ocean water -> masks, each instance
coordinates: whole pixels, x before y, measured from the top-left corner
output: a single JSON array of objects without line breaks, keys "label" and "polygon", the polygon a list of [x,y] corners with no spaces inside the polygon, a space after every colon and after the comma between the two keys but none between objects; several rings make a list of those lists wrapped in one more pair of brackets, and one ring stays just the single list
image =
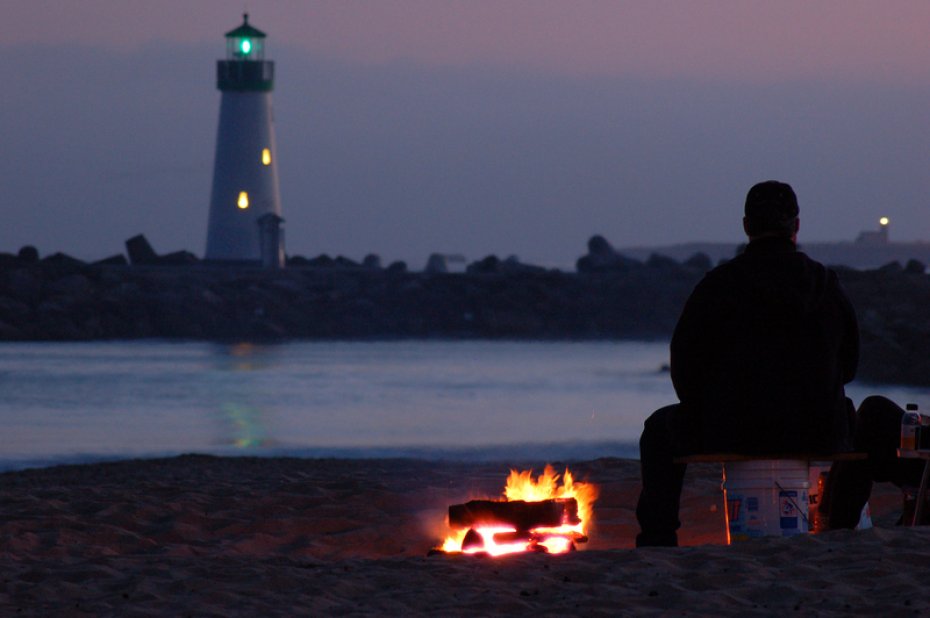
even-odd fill
[{"label": "ocean water", "polygon": [[[269,456],[278,455],[355,457],[400,456],[452,459],[572,459],[611,456],[636,457],[641,424],[651,411],[675,400],[668,374],[661,367],[668,362],[667,344],[635,342],[388,341],[384,342],[295,342],[270,345],[147,341],[83,343],[0,343],[0,470],[64,463],[191,453]],[[930,390],[854,384],[848,391],[857,403],[872,392],[930,407]]]}]

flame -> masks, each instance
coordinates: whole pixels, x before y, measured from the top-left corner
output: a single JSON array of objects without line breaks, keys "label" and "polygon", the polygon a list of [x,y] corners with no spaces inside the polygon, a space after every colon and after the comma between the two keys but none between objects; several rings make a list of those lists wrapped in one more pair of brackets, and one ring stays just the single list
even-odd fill
[{"label": "flame", "polygon": [[543,546],[548,553],[563,553],[573,549],[572,534],[585,535],[592,519],[593,505],[598,495],[597,487],[593,484],[575,481],[570,471],[566,469],[559,485],[560,477],[551,465],[547,465],[543,473],[534,480],[532,470],[521,471],[511,470],[502,496],[508,501],[521,500],[529,502],[557,499],[575,498],[577,504],[580,523],[576,525],[564,525],[553,528],[536,528],[530,532],[543,539],[538,541],[498,542],[494,535],[515,532],[514,528],[505,526],[486,526],[473,528],[483,541],[482,546],[462,548],[468,530],[452,531],[441,546],[442,551],[472,553],[484,552],[494,556],[534,550],[533,545]]}]

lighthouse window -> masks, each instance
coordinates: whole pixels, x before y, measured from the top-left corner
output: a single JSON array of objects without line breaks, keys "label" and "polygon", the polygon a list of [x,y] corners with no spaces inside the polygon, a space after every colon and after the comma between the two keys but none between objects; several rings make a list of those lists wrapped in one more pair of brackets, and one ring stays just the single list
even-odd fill
[{"label": "lighthouse window", "polygon": [[238,198],[237,205],[239,209],[247,209],[249,206],[249,199],[247,191],[240,191]]},{"label": "lighthouse window", "polygon": [[263,165],[267,166],[271,164],[271,154],[270,149],[264,148],[262,151],[262,161]]}]

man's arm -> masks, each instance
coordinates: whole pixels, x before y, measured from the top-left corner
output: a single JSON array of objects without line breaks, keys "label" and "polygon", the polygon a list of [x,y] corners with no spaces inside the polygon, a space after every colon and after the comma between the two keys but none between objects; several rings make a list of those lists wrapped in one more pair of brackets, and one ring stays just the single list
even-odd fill
[{"label": "man's arm", "polygon": [[840,359],[842,375],[844,384],[852,381],[855,377],[858,365],[860,344],[858,322],[854,308],[837,279],[836,287],[840,305],[840,309],[843,315],[844,327],[843,339],[840,351]]},{"label": "man's arm", "polygon": [[686,302],[673,334],[670,347],[671,380],[680,401],[694,401],[697,397],[699,385],[702,381],[700,356],[703,345],[701,338],[704,319],[701,285],[699,284]]}]

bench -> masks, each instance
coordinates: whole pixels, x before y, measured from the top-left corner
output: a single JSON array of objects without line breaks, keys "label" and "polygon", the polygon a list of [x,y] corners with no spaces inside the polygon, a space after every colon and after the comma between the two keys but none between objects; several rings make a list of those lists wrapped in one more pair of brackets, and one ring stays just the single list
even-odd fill
[{"label": "bench", "polygon": [[824,454],[786,453],[764,454],[714,453],[704,453],[674,458],[675,463],[721,463],[745,461],[785,460],[815,462],[852,461],[867,459],[867,454],[858,452],[842,452],[844,453]]}]

